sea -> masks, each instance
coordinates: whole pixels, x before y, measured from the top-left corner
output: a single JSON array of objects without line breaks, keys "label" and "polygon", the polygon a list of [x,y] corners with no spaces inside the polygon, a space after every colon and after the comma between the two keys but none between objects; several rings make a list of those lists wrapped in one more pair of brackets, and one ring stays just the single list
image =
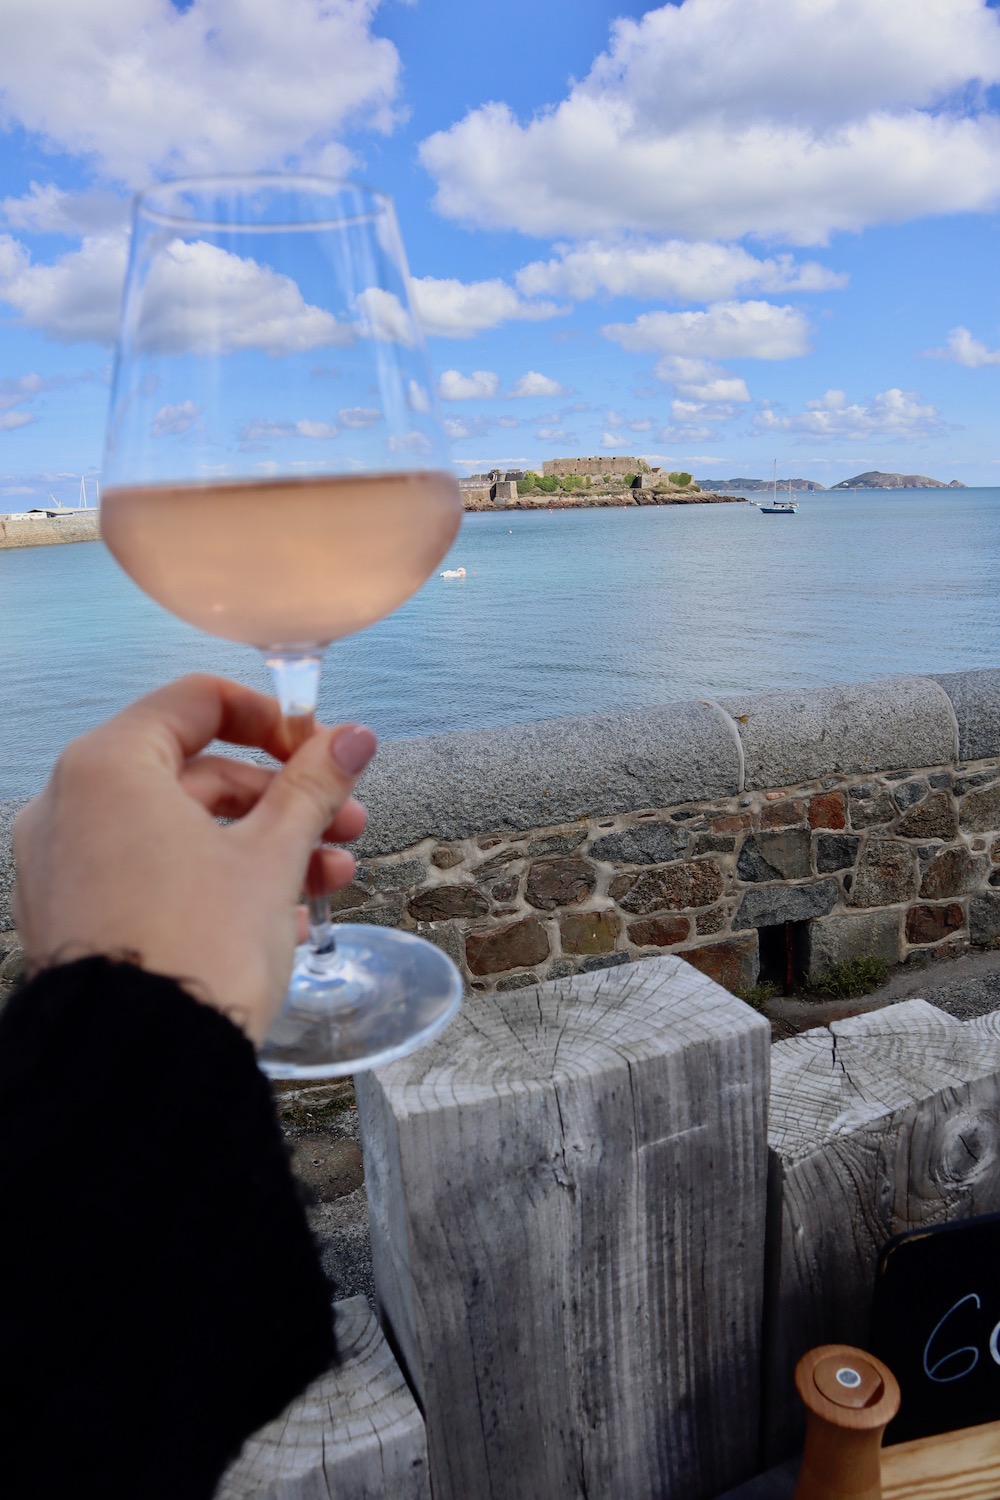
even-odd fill
[{"label": "sea", "polygon": [[[745,503],[469,514],[441,570],[465,568],[464,579],[434,578],[392,617],[329,648],[321,692],[322,719],[366,721],[384,738],[419,736],[728,694],[802,688],[895,675],[1000,666],[1000,488],[876,492],[801,492],[796,516],[767,516]],[[268,672],[257,652],[197,632],[148,601],[98,542],[0,551],[0,680],[3,708],[0,736],[0,800],[24,797],[40,789],[62,745],[149,689],[191,669],[220,673],[268,690]]]}]

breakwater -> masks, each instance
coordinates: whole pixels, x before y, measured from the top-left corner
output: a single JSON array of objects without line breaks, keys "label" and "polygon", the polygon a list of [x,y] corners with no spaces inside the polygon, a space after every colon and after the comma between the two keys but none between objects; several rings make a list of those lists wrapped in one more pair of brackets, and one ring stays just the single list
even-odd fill
[{"label": "breakwater", "polygon": [[100,536],[98,512],[94,510],[57,518],[24,520],[0,515],[0,550],[98,540]]}]

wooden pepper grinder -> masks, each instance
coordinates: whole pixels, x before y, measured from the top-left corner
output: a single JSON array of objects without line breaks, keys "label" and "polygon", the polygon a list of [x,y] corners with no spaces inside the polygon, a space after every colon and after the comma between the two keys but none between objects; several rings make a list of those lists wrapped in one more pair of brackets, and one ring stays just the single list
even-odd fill
[{"label": "wooden pepper grinder", "polygon": [[807,1410],[807,1432],[801,1469],[793,1500],[882,1500],[880,1453],[883,1430],[898,1410],[901,1397],[896,1379],[883,1363],[871,1355],[846,1345],[827,1345],[812,1349],[799,1361],[795,1374],[796,1386]]}]

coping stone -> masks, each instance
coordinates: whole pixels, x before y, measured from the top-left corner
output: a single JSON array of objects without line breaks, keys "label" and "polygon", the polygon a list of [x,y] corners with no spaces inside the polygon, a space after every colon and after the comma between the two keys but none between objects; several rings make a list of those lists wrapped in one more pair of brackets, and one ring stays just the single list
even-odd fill
[{"label": "coping stone", "polygon": [[953,762],[956,753],[954,717],[948,699],[937,682],[922,676],[904,676],[873,682],[841,684],[813,690],[738,696],[719,700],[719,706],[734,719],[743,745],[746,789],[753,790],[794,785],[833,774],[842,775],[932,766]]},{"label": "coping stone", "polygon": [[369,809],[368,828],[356,847],[361,857],[400,851],[428,837],[449,841],[504,830],[522,831],[580,819],[734,796],[741,790],[738,744],[727,717],[705,701],[676,703],[620,713],[556,719],[476,731],[385,742],[360,781],[357,794]]},{"label": "coping stone", "polygon": [[958,759],[966,762],[1000,755],[1000,669],[982,669],[955,673],[929,675],[945,692],[954,710],[958,725],[959,740]]}]

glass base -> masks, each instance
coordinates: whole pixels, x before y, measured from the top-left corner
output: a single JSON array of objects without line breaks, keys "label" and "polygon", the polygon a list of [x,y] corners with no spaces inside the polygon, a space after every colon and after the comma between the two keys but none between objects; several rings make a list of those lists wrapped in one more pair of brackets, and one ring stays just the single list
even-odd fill
[{"label": "glass base", "polygon": [[311,1079],[342,1076],[388,1063],[411,1053],[438,1035],[458,1011],[463,990],[461,975],[452,960],[438,947],[408,932],[362,924],[341,924],[332,928],[337,950],[330,958],[312,958],[308,944],[298,947],[286,1002],[259,1051],[259,1067],[272,1078]]}]

